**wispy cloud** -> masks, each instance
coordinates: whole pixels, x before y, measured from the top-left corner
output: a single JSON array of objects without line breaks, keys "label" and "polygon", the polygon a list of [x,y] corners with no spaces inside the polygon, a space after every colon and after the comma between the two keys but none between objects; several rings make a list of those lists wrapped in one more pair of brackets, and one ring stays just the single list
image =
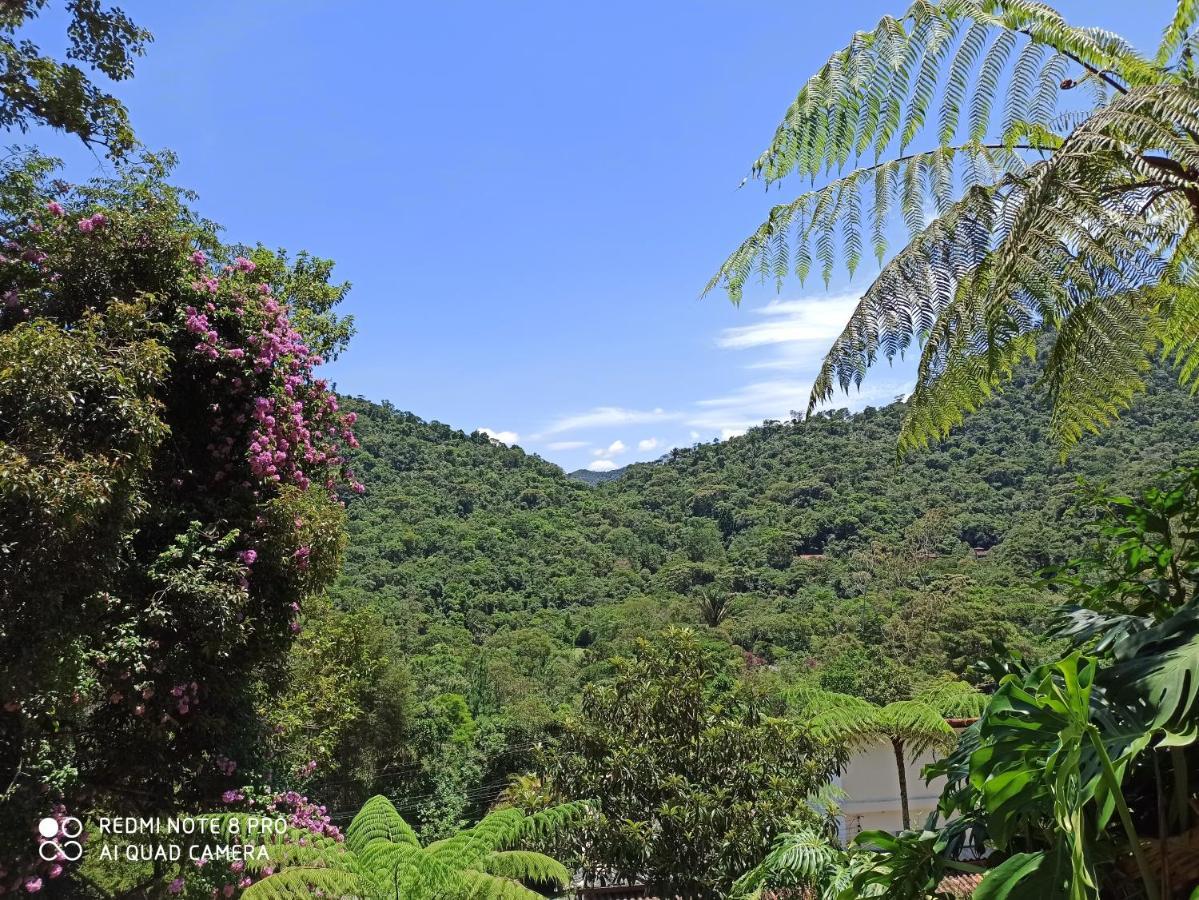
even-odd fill
[{"label": "wispy cloud", "polygon": [[613,406],[594,407],[587,412],[564,416],[554,421],[541,432],[542,436],[574,431],[624,425],[633,425],[680,420],[682,413],[667,411],[661,408],[642,410]]},{"label": "wispy cloud", "polygon": [[502,431],[493,429],[486,427],[481,427],[476,430],[488,435],[493,440],[508,445],[513,445],[517,443],[519,439],[519,435],[514,431],[506,430]]},{"label": "wispy cloud", "polygon": [[786,301],[774,301],[755,311],[764,320],[746,325],[725,329],[717,339],[717,346],[728,349],[746,349],[755,347],[802,342],[829,342],[839,335],[860,298],[858,292],[831,296],[818,296]]},{"label": "wispy cloud", "polygon": [[579,440],[564,440],[562,441],[555,441],[551,442],[546,445],[548,449],[556,451],[564,451],[582,448],[587,445],[587,441]]},{"label": "wispy cloud", "polygon": [[729,394],[696,401],[696,411],[687,419],[687,424],[708,433],[719,433],[726,438],[740,434],[765,419],[789,418],[791,411],[803,408],[806,402],[809,388],[809,382],[794,380],[773,380],[748,384]]}]

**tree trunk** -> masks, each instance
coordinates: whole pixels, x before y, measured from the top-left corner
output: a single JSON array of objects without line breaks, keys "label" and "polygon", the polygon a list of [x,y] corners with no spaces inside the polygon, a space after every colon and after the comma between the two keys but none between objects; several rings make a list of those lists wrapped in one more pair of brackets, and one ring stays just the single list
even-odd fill
[{"label": "tree trunk", "polygon": [[901,805],[902,823],[904,830],[910,830],[911,826],[905,761],[904,743],[902,738],[892,738],[891,740],[896,761],[897,767],[900,801]]}]

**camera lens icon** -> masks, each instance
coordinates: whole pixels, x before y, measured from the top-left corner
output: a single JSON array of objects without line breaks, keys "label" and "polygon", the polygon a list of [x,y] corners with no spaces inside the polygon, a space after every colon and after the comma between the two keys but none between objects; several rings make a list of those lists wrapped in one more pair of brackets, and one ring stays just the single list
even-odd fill
[{"label": "camera lens icon", "polygon": [[83,856],[83,847],[80,841],[76,840],[82,833],[84,824],[76,817],[65,817],[60,821],[47,816],[38,823],[38,831],[43,839],[39,846],[39,855],[43,861],[65,860],[72,862],[77,861]]}]

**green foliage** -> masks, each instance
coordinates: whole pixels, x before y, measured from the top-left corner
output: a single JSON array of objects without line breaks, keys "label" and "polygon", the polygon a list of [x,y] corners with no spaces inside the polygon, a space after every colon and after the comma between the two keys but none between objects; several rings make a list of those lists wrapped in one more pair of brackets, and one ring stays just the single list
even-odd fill
[{"label": "green foliage", "polygon": [[[0,839],[5,890],[44,868],[28,828],[54,804],[83,819],[93,810],[126,809],[132,795],[147,816],[209,804],[231,787],[221,759],[235,761],[247,778],[267,774],[265,724],[255,710],[281,686],[279,676],[303,601],[320,592],[340,571],[345,515],[336,491],[342,471],[333,461],[349,429],[330,409],[332,397],[306,364],[301,340],[255,266],[218,242],[215,227],[191,211],[187,194],[168,183],[171,159],[148,157],[90,185],[70,186],[54,179],[50,162],[33,156],[11,158],[0,173],[0,229],[8,248],[0,263],[0,675]],[[309,423],[328,465],[303,460],[285,478],[255,469],[249,458],[256,406],[288,395],[292,416]],[[311,311],[314,329],[337,334],[339,322],[322,299]],[[249,361],[246,349],[267,332],[282,350]],[[72,4],[89,16],[92,3]]]},{"label": "green foliage", "polygon": [[4,77],[0,84],[0,127],[26,129],[40,123],[75,134],[86,143],[103,145],[112,157],[121,157],[134,147],[134,137],[124,105],[93,82],[76,61],[117,82],[132,76],[134,64],[152,38],[149,32],[135,25],[118,7],[104,8],[98,0],[66,0],[68,46],[66,63],[44,55],[30,39],[18,39],[18,31],[47,7],[49,0],[31,0],[27,2],[6,3],[0,11],[0,56],[3,60]]},{"label": "green foliage", "polygon": [[[1175,461],[1199,461],[1199,408],[1162,373],[1129,415],[1129,425],[1083,442],[1065,466],[1045,441],[1050,415],[1032,392],[1033,372],[1025,368],[1016,387],[910,466],[896,470],[892,450],[905,410],[902,404],[762,426],[737,439],[676,450],[659,462],[629,466],[620,478],[594,489],[574,482],[536,456],[381,406],[347,398],[362,446],[351,459],[369,489],[346,503],[351,538],[342,575],[331,593],[338,608],[376,614],[367,626],[408,690],[403,721],[376,727],[366,703],[347,699],[347,734],[304,787],[337,810],[355,808],[373,792],[390,796],[424,836],[440,836],[483,814],[514,773],[529,770],[532,746],[575,706],[585,684],[612,676],[608,658],[631,653],[639,637],[653,642],[670,625],[694,626],[709,639],[736,648],[751,669],[770,665],[784,685],[806,680],[886,706],[948,673],[979,683],[972,664],[993,653],[995,640],[1035,661],[1051,657],[1061,645],[1045,635],[1056,596],[1033,576],[1038,569],[1077,557],[1087,544],[1092,513],[1077,507],[1077,476],[1128,490]],[[303,735],[321,733],[320,716],[303,725],[308,694],[299,691],[289,726],[289,769],[304,764]],[[445,718],[445,696],[463,697],[474,726],[469,739]],[[352,749],[356,741],[380,748],[366,760]],[[328,696],[316,709],[335,709],[334,666]],[[389,734],[392,754],[368,736]],[[304,670],[321,672],[319,653]]]},{"label": "green foliage", "polygon": [[821,900],[836,897],[842,880],[843,854],[831,843],[827,834],[817,830],[800,830],[780,834],[771,850],[758,865],[740,877],[731,888],[730,897],[757,900],[766,889],[803,889],[819,891]]},{"label": "green foliage", "polygon": [[[915,344],[922,346],[918,378],[900,438],[901,451],[942,439],[1010,380],[1021,361],[1035,354],[1037,335],[1052,336],[1042,382],[1055,402],[1050,428],[1064,447],[1117,418],[1144,388],[1152,357],[1159,353],[1177,365],[1184,385],[1196,384],[1195,164],[1199,157],[1199,95],[1190,58],[1195,4],[1181,0],[1155,60],[1146,60],[1115,34],[1069,26],[1055,10],[1027,0],[917,0],[900,20],[886,16],[873,31],[860,32],[804,85],[752,172],[769,184],[791,175],[833,179],[772,210],[766,222],[731,255],[707,287],[724,286],[736,303],[753,273],[780,283],[791,272],[803,280],[816,260],[827,284],[839,254],[852,275],[861,260],[867,227],[880,266],[886,258],[888,221],[897,214],[907,226],[909,242],[876,277],[826,357],[812,392],[808,411],[860,381],[880,355],[892,360]],[[1061,94],[1085,86],[1091,96],[1059,116]],[[932,147],[908,151],[920,139]]]},{"label": "green foliage", "polygon": [[[1027,894],[1046,897],[1096,898],[1128,881],[1113,860],[1137,872],[1145,897],[1170,896],[1180,886],[1160,857],[1150,860],[1144,839],[1148,834],[1163,842],[1190,829],[1194,799],[1193,747],[1197,734],[1194,680],[1199,650],[1199,631],[1195,627],[1194,517],[1199,503],[1193,470],[1179,473],[1138,497],[1101,496],[1096,499],[1103,513],[1102,540],[1089,557],[1072,565],[1063,579],[1082,603],[1064,609],[1062,630],[1078,647],[1062,658],[1030,669],[1012,660],[976,725],[969,730],[956,751],[928,771],[949,777],[939,810],[948,823],[938,833],[938,858],[947,864],[968,828],[976,845],[993,851],[1000,864],[989,870],[976,895],[995,898]],[[870,863],[872,871],[882,872],[891,854],[910,851],[913,837],[900,836],[900,846]]]},{"label": "green foliage", "polygon": [[270,861],[258,861],[247,870],[279,869],[248,888],[243,895],[248,900],[312,896],[317,891],[383,900],[396,896],[420,898],[486,898],[490,900],[535,900],[543,895],[528,886],[561,889],[569,882],[569,873],[558,861],[537,852],[517,848],[520,843],[534,839],[543,839],[577,823],[587,812],[582,804],[563,804],[529,815],[512,807],[491,812],[475,825],[422,848],[414,831],[385,797],[375,795],[355,815],[343,843],[321,839],[290,842],[284,853],[270,853]]},{"label": "green foliage", "polygon": [[726,655],[687,630],[671,630],[654,643],[640,642],[634,658],[617,660],[613,679],[586,688],[579,713],[566,720],[561,736],[546,747],[541,763],[544,780],[554,797],[592,797],[597,810],[571,838],[587,878],[612,877],[688,896],[726,893],[736,876],[766,853],[775,837],[789,821],[817,821],[804,802],[829,779],[841,755],[780,716],[782,709],[750,684],[738,684]]}]

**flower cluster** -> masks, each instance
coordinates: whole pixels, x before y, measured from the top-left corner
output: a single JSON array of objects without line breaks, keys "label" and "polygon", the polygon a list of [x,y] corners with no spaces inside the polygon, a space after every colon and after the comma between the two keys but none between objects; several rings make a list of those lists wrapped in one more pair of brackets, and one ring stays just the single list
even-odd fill
[{"label": "flower cluster", "polygon": [[192,707],[198,705],[199,699],[199,683],[193,682],[177,684],[171,688],[170,693],[174,700],[176,711],[181,715],[186,715]]},{"label": "flower cluster", "polygon": [[293,790],[277,794],[267,805],[267,811],[286,815],[290,826],[318,835],[322,835],[338,841],[344,840],[343,834],[332,822],[325,806],[311,801],[306,797]]},{"label": "flower cluster", "polygon": [[[57,879],[63,874],[66,858],[61,850],[48,860],[43,859],[40,848],[50,840],[39,833],[36,840],[40,850],[36,859],[28,862],[18,871],[11,871],[0,862],[0,894],[11,893],[37,893],[41,891],[48,880]],[[53,806],[49,817],[61,824],[66,819],[68,814],[66,806],[60,803]],[[81,836],[79,840],[84,841],[87,836]]]},{"label": "flower cluster", "polygon": [[352,427],[356,417],[339,413],[337,401],[324,380],[313,378],[313,369],[324,361],[310,350],[302,334],[292,325],[287,307],[272,295],[270,284],[253,282],[256,263],[240,255],[232,264],[214,272],[204,252],[198,250],[189,257],[200,273],[191,287],[200,297],[185,309],[184,328],[197,339],[192,352],[215,367],[209,377],[227,386],[228,401],[211,405],[213,438],[207,449],[221,466],[215,480],[233,475],[238,455],[243,454],[253,481],[266,485],[290,484],[307,490],[316,474],[331,493],[340,479],[348,481],[352,490],[362,492],[362,486],[353,479],[338,448],[339,441],[356,448]]}]

